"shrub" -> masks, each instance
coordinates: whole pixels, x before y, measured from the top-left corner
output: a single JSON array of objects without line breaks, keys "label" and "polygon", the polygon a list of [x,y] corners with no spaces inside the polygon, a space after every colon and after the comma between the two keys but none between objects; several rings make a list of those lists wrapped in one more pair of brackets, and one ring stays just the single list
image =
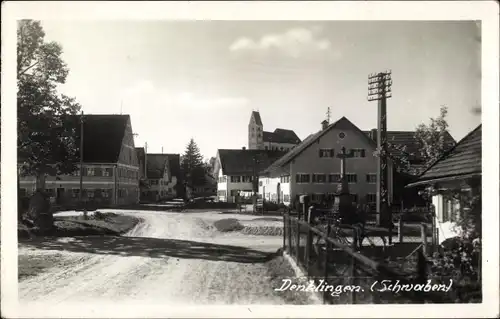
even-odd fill
[{"label": "shrub", "polygon": [[242,230],[244,227],[238,220],[233,218],[228,218],[230,219],[225,219],[219,220],[214,223],[214,225],[218,231],[222,232],[226,232]]}]

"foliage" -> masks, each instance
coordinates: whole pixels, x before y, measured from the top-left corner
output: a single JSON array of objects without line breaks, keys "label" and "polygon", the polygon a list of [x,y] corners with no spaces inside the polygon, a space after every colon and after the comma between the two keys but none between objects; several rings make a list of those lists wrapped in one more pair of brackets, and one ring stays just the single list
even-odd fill
[{"label": "foliage", "polygon": [[191,139],[187,146],[184,154],[181,159],[181,167],[185,182],[192,186],[196,186],[203,185],[205,182],[206,167],[203,161],[203,157],[195,141]]},{"label": "foliage", "polygon": [[[415,133],[415,137],[417,141],[417,150],[410,150],[407,145],[403,145],[392,143],[387,140],[387,148],[398,172],[414,175],[418,175],[420,166],[425,167],[439,158],[452,146],[447,142],[446,137],[448,129],[448,124],[446,118],[448,111],[447,106],[441,106],[440,111],[440,115],[436,118],[430,118],[429,124],[422,123],[416,127]],[[382,156],[382,150],[377,149],[374,154],[376,156]]]},{"label": "foliage", "polygon": [[18,122],[18,157],[20,161],[22,174],[36,175],[69,173],[75,170],[76,153],[77,149],[75,128],[71,126],[67,116],[76,114],[81,107],[74,99],[57,93],[57,85],[65,83],[69,70],[61,58],[62,48],[58,43],[44,41],[45,34],[39,21],[27,20],[21,20],[18,24],[17,38],[18,42],[17,51],[17,67],[18,85],[17,100]]}]

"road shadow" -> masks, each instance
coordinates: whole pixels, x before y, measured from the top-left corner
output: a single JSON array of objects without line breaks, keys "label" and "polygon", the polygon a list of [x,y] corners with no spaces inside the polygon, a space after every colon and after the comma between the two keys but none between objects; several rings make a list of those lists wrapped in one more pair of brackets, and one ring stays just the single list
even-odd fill
[{"label": "road shadow", "polygon": [[242,247],[184,240],[151,238],[145,237],[96,236],[87,236],[83,237],[74,237],[62,239],[52,238],[37,238],[30,241],[23,241],[22,245],[43,250],[54,250],[96,254],[115,255],[126,257],[135,256],[157,258],[167,258],[169,257],[191,259],[201,259],[217,261],[221,261],[245,263],[261,263],[266,262],[275,257],[275,254],[263,252]]}]

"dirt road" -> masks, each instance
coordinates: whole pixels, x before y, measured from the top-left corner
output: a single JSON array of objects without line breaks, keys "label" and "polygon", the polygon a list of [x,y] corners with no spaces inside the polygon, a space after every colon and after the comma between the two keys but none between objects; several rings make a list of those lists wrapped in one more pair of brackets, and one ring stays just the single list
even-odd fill
[{"label": "dirt road", "polygon": [[269,252],[277,250],[281,240],[280,236],[269,241],[265,238],[234,236],[217,232],[211,225],[210,219],[205,219],[199,214],[166,213],[156,212],[135,212],[145,220],[124,237],[89,237],[49,239],[20,243],[19,254],[64,254],[65,258],[74,261],[63,263],[35,277],[28,278],[19,283],[19,295],[21,307],[40,302],[52,305],[68,302],[93,302],[106,303],[143,302],[167,305],[196,304],[282,304],[289,303],[272,288],[266,263],[269,259]]}]

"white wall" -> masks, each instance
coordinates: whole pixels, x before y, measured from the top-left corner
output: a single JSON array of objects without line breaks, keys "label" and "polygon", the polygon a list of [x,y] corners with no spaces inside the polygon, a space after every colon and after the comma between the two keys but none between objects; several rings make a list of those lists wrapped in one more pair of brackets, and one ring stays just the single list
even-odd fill
[{"label": "white wall", "polygon": [[435,220],[436,226],[438,230],[438,243],[441,244],[445,240],[459,235],[459,232],[456,230],[454,230],[455,223],[449,220],[446,215],[447,215],[446,209],[448,208],[446,199],[443,195],[439,194],[432,197],[432,203],[435,208]]},{"label": "white wall", "polygon": [[288,205],[291,203],[290,188],[290,183],[281,183],[279,178],[274,178],[260,177],[259,182],[259,194],[267,201],[277,201],[277,187],[280,183],[280,192],[281,190],[280,202],[285,203],[283,204]]},{"label": "white wall", "polygon": [[227,195],[228,184],[227,179],[228,177],[224,175],[220,176],[226,178],[226,181],[221,183],[220,178],[217,178],[217,192],[221,191],[225,191],[226,192],[226,196],[219,196],[219,193],[217,196],[218,200],[221,201],[226,201],[228,193]]}]

